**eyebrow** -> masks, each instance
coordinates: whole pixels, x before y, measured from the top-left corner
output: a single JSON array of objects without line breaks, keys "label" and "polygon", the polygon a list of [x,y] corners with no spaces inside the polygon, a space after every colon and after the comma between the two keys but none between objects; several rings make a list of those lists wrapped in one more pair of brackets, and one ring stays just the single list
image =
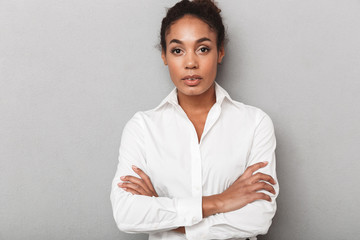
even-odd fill
[{"label": "eyebrow", "polygon": [[[211,40],[209,38],[205,37],[199,39],[195,42],[197,43],[201,43],[205,41],[210,41],[211,43]],[[173,39],[169,42],[169,46],[171,43],[175,43],[182,44],[183,42],[177,39]]]}]

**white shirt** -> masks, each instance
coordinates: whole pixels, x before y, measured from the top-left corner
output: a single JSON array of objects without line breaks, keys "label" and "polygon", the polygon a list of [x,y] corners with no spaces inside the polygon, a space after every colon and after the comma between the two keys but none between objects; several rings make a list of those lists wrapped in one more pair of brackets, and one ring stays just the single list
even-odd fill
[{"label": "white shirt", "polygon": [[[114,217],[118,227],[122,231],[130,233],[149,233],[149,240],[157,240],[164,239],[169,240],[186,239],[190,240],[211,239],[236,239],[249,238],[256,239],[257,234],[266,234],[276,210],[275,198],[279,191],[278,185],[274,185],[276,195],[271,194],[272,202],[258,200],[238,210],[225,213],[216,214],[203,219],[202,214],[202,197],[220,193],[227,189],[249,166],[261,161],[269,161],[268,165],[258,171],[271,175],[277,182],[275,168],[275,148],[276,144],[273,125],[271,119],[260,109],[232,100],[227,92],[215,82],[216,103],[212,107],[208,114],[203,132],[199,143],[195,128],[181,107],[178,103],[176,87],[155,109],[142,112],[137,112],[124,128],[119,151],[119,161],[117,171],[112,183],[111,200]],[[139,167],[149,176],[159,197],[151,197],[131,194],[118,187],[117,183],[121,182],[120,177],[128,175],[139,177],[132,170],[131,165]],[[185,225],[186,235],[169,230]]]}]

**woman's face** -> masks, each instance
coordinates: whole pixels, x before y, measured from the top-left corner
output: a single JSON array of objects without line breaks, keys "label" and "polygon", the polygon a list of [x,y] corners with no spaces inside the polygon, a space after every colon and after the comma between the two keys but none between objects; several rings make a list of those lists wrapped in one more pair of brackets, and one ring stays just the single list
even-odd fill
[{"label": "woman's face", "polygon": [[178,90],[178,94],[182,94],[190,96],[205,94],[213,85],[217,72],[217,64],[220,63],[224,55],[224,48],[217,49],[217,35],[215,31],[210,28],[208,24],[198,18],[190,15],[186,15],[172,24],[165,38],[167,47],[166,52],[162,51],[162,58],[165,65],[168,65],[170,76],[174,84]]}]

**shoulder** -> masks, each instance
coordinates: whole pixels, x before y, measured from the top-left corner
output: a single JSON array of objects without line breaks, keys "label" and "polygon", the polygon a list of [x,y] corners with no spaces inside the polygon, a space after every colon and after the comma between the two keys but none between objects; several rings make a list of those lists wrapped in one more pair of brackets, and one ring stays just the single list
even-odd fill
[{"label": "shoulder", "polygon": [[269,115],[260,108],[245,104],[237,101],[233,101],[232,107],[242,114],[238,115],[242,118],[241,124],[247,128],[251,133],[253,137],[254,141],[262,141],[262,143],[269,143],[276,144],[275,133],[274,126],[272,120]]},{"label": "shoulder", "polygon": [[123,135],[128,135],[126,134],[135,135],[139,135],[142,131],[144,127],[144,121],[143,112],[139,111],[135,113],[126,123],[123,130]]},{"label": "shoulder", "polygon": [[158,106],[155,108],[136,112],[133,116],[129,121],[130,124],[135,124],[143,127],[147,127],[149,124],[158,122],[160,120],[165,118],[169,118],[169,115],[171,115],[175,112],[173,111],[174,106],[170,103],[163,103],[162,105]]},{"label": "shoulder", "polygon": [[157,121],[154,119],[161,117],[160,111],[156,111],[155,109],[149,109],[151,110],[140,111],[136,112],[125,125],[124,130],[134,129],[137,131],[141,131],[145,130],[148,126],[150,122],[152,122]]},{"label": "shoulder", "polygon": [[269,121],[272,123],[271,119],[268,114],[261,109],[257,107],[249,105],[246,104],[235,100],[230,99],[226,99],[228,104],[225,104],[225,109],[229,110],[235,114],[252,122],[256,125],[258,125],[263,121]]},{"label": "shoulder", "polygon": [[232,99],[228,92],[217,83],[215,83],[215,88],[217,97],[219,98],[219,102],[223,111],[229,114],[233,118],[237,119],[241,119],[253,124],[259,123],[262,119],[268,117],[268,116],[264,111],[259,108],[249,105],[243,103]]}]

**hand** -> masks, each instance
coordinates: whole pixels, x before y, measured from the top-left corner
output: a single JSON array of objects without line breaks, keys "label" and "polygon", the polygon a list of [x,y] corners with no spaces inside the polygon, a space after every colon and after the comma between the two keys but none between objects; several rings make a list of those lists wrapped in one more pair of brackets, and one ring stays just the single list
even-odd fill
[{"label": "hand", "polygon": [[135,166],[132,166],[132,168],[136,174],[137,174],[141,177],[139,178],[132,176],[123,176],[119,178],[124,182],[118,183],[118,186],[124,190],[133,194],[139,195],[152,196],[158,197],[158,195],[155,190],[149,177],[139,168]]},{"label": "hand", "polygon": [[[139,178],[131,176],[122,176],[120,179],[124,182],[118,183],[118,186],[124,189],[124,190],[133,194],[139,195],[152,196],[158,197],[158,195],[156,192],[148,175],[145,174],[141,169],[136,167],[137,166],[132,166],[134,172],[138,174],[141,177]],[[184,227],[180,227],[172,230],[174,231],[185,234],[185,229]]]},{"label": "hand", "polygon": [[217,196],[220,201],[220,206],[221,212],[228,212],[236,210],[241,208],[252,202],[262,199],[271,202],[271,197],[267,194],[258,191],[264,190],[270,193],[275,194],[275,190],[271,184],[275,185],[276,183],[274,179],[269,175],[258,172],[259,173],[254,174],[254,172],[266,166],[269,162],[259,162],[247,168],[243,174],[227,189],[222,193]]},{"label": "hand", "polygon": [[171,230],[173,231],[184,234],[186,233],[185,228],[186,227],[179,227],[176,229]]}]

